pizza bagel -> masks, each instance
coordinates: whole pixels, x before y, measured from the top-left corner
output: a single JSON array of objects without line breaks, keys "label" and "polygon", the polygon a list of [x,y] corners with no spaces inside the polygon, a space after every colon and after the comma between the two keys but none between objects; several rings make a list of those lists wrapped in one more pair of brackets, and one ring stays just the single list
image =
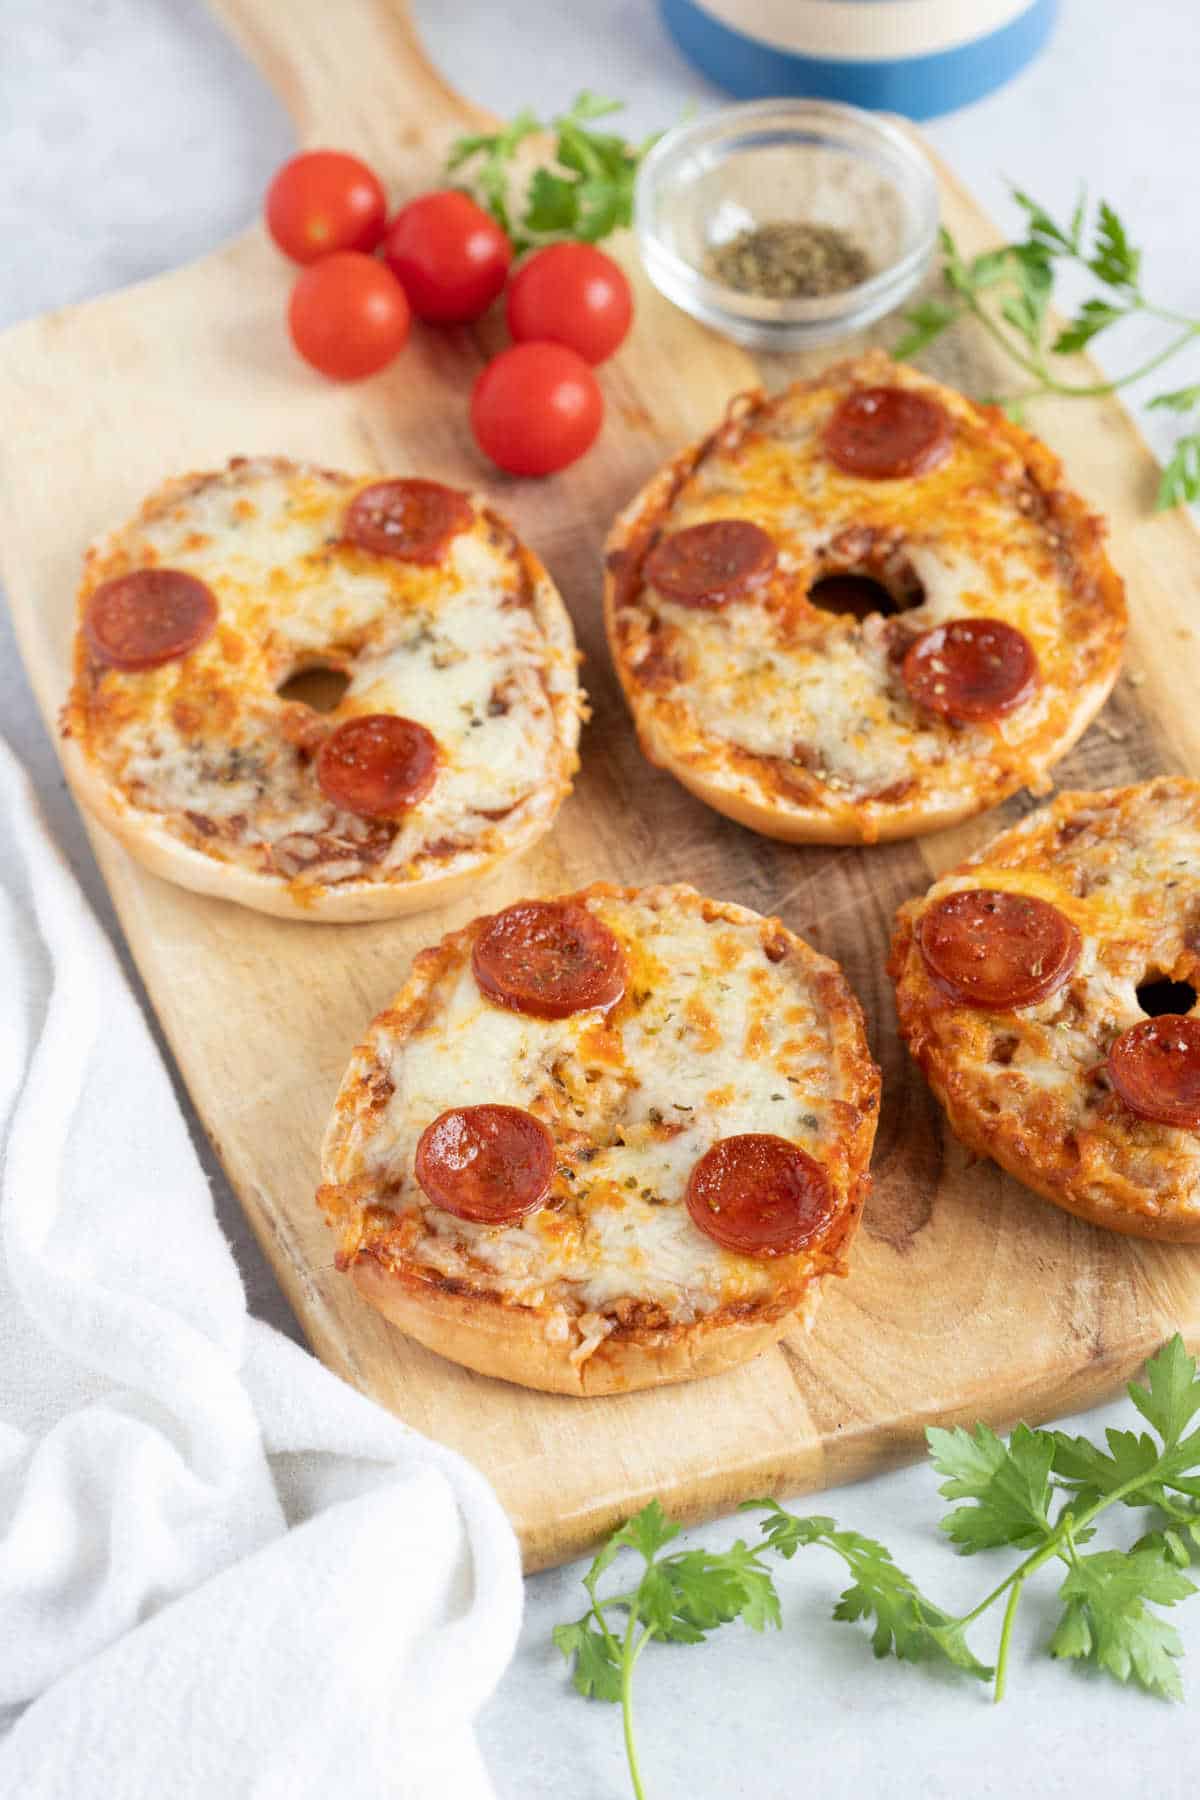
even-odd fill
[{"label": "pizza bagel", "polygon": [[981,407],[880,352],[870,352],[773,397],[743,395],[714,434],[671,461],[620,516],[609,539],[604,607],[611,651],[645,753],[711,806],[757,831],[789,841],[847,843],[906,837],[960,822],[1027,784],[1036,790],[1104,703],[1118,672],[1125,630],[1124,588],[1102,552],[1102,525],[1067,488],[1054,455],[992,407]]},{"label": "pizza bagel", "polygon": [[[357,477],[263,457],[171,481],[148,499],[134,519],[88,551],[79,598],[73,685],[62,717],[68,771],[81,800],[148,868],[182,885],[271,913],[325,920],[371,919],[415,911],[454,896],[496,862],[529,846],[547,830],[571,784],[583,705],[570,618],[539,561],[480,499],[428,480]],[[288,685],[316,670],[338,689],[328,710],[299,697]]]},{"label": "pizza bagel", "polygon": [[824,1277],[843,1273],[867,1192],[880,1086],[857,1004],[839,969],[775,921],[676,884],[639,890],[599,884],[561,899],[527,901],[474,921],[419,955],[397,999],[372,1024],[344,1076],[324,1141],[319,1201],[338,1239],[337,1262],[371,1303],[416,1340],[459,1364],[530,1387],[582,1396],[629,1390],[713,1373],[741,1362],[812,1319]]},{"label": "pizza bagel", "polygon": [[1164,777],[1141,785],[1095,793],[1067,792],[1001,836],[899,913],[891,959],[901,1030],[958,1137],[1044,1197],[1101,1227],[1141,1237],[1200,1243],[1200,1018],[1195,1009],[1200,980],[1200,781]]}]

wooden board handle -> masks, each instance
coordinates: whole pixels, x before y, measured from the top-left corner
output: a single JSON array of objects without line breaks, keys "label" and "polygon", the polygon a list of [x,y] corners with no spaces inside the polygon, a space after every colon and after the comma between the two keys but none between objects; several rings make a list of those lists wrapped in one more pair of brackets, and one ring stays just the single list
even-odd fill
[{"label": "wooden board handle", "polygon": [[426,58],[404,0],[354,0],[342,5],[316,0],[211,0],[214,11],[280,96],[305,147],[324,145],[356,151],[389,175],[429,181],[449,139],[465,131],[489,128],[492,117],[457,94]]}]

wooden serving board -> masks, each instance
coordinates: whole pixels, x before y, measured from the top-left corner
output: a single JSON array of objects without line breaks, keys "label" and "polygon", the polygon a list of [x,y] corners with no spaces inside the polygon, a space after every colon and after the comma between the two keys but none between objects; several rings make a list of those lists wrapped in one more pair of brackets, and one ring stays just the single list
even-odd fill
[{"label": "wooden serving board", "polygon": [[[279,452],[353,470],[410,471],[485,488],[545,559],[575,615],[593,707],[577,790],[548,841],[462,907],[378,927],[283,923],[185,892],[147,875],[99,830],[94,845],[138,965],[200,1114],[315,1351],[334,1369],[419,1429],[467,1453],[492,1479],[520,1534],[531,1569],[576,1554],[654,1493],[681,1516],[717,1513],[750,1494],[828,1485],[917,1453],[928,1422],[1049,1417],[1106,1395],[1174,1327],[1200,1338],[1200,1252],[1107,1236],[1032,1197],[990,1165],[968,1162],[899,1045],[883,960],[895,907],[1030,803],[1024,798],[969,827],[920,842],[862,850],[791,849],[752,835],[712,813],[640,758],[604,649],[599,606],[601,544],[610,518],[667,454],[702,432],[758,373],[744,354],[698,327],[651,291],[624,248],[639,307],[630,343],[602,372],[609,417],[600,442],[576,468],[542,483],[504,480],[480,462],[468,434],[466,392],[500,329],[418,330],[394,369],[354,388],[323,383],[292,356],[282,321],[290,271],[257,227],[204,261],[116,296],[36,320],[0,340],[0,554],[25,658],[49,721],[63,698],[78,560],[90,536],[124,517],[167,473],[221,464],[231,453]],[[844,967],[863,1002],[886,1086],[871,1198],[849,1280],[828,1294],[815,1332],[713,1381],[614,1399],[574,1400],[534,1394],[463,1371],[409,1342],[366,1306],[333,1267],[331,1242],[313,1204],[319,1137],[343,1066],[364,1025],[400,985],[413,951],[474,911],[597,879],[680,880],[781,917]],[[1157,471],[1128,418],[1115,403],[1045,405],[1034,422],[1065,460],[1072,479],[1113,523],[1113,557],[1129,583],[1133,620],[1129,671],[1103,716],[1060,772],[1064,783],[1101,786],[1180,768],[1199,775],[1200,545],[1187,516],[1150,514]],[[447,140],[482,121],[425,63],[397,1],[224,0],[220,9],[288,103],[303,140],[361,151],[401,195],[435,180]],[[936,374],[978,395],[1004,383],[984,343],[959,332],[929,363]],[[944,217],[971,253],[995,240],[969,196],[943,175]],[[826,359],[809,355],[763,368],[770,383],[792,378]]]}]

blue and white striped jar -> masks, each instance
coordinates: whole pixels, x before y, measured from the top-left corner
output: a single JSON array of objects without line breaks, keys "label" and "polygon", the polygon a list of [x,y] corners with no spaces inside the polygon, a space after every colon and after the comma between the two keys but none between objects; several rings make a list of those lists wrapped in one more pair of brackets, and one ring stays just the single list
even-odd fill
[{"label": "blue and white striped jar", "polygon": [[972,102],[1007,81],[1039,52],[1051,31],[1059,0],[659,0],[666,24],[687,56],[715,83],[741,98],[794,95],[838,100],[867,108],[886,109],[922,120]]}]

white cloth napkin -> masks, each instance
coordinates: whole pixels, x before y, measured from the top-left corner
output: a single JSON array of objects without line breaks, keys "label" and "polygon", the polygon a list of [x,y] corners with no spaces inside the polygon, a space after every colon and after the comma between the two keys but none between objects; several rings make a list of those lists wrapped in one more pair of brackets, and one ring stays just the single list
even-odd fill
[{"label": "white cloth napkin", "polygon": [[458,1458],[406,1429],[248,1314],[239,1278],[161,1061],[109,947],[42,825],[25,777],[0,741],[0,1140],[4,1147],[0,1240],[0,1728],[0,1795],[27,1800],[275,1800],[444,1799],[491,1795],[470,1724],[512,1653],[522,1604],[514,1536],[486,1482]]}]

